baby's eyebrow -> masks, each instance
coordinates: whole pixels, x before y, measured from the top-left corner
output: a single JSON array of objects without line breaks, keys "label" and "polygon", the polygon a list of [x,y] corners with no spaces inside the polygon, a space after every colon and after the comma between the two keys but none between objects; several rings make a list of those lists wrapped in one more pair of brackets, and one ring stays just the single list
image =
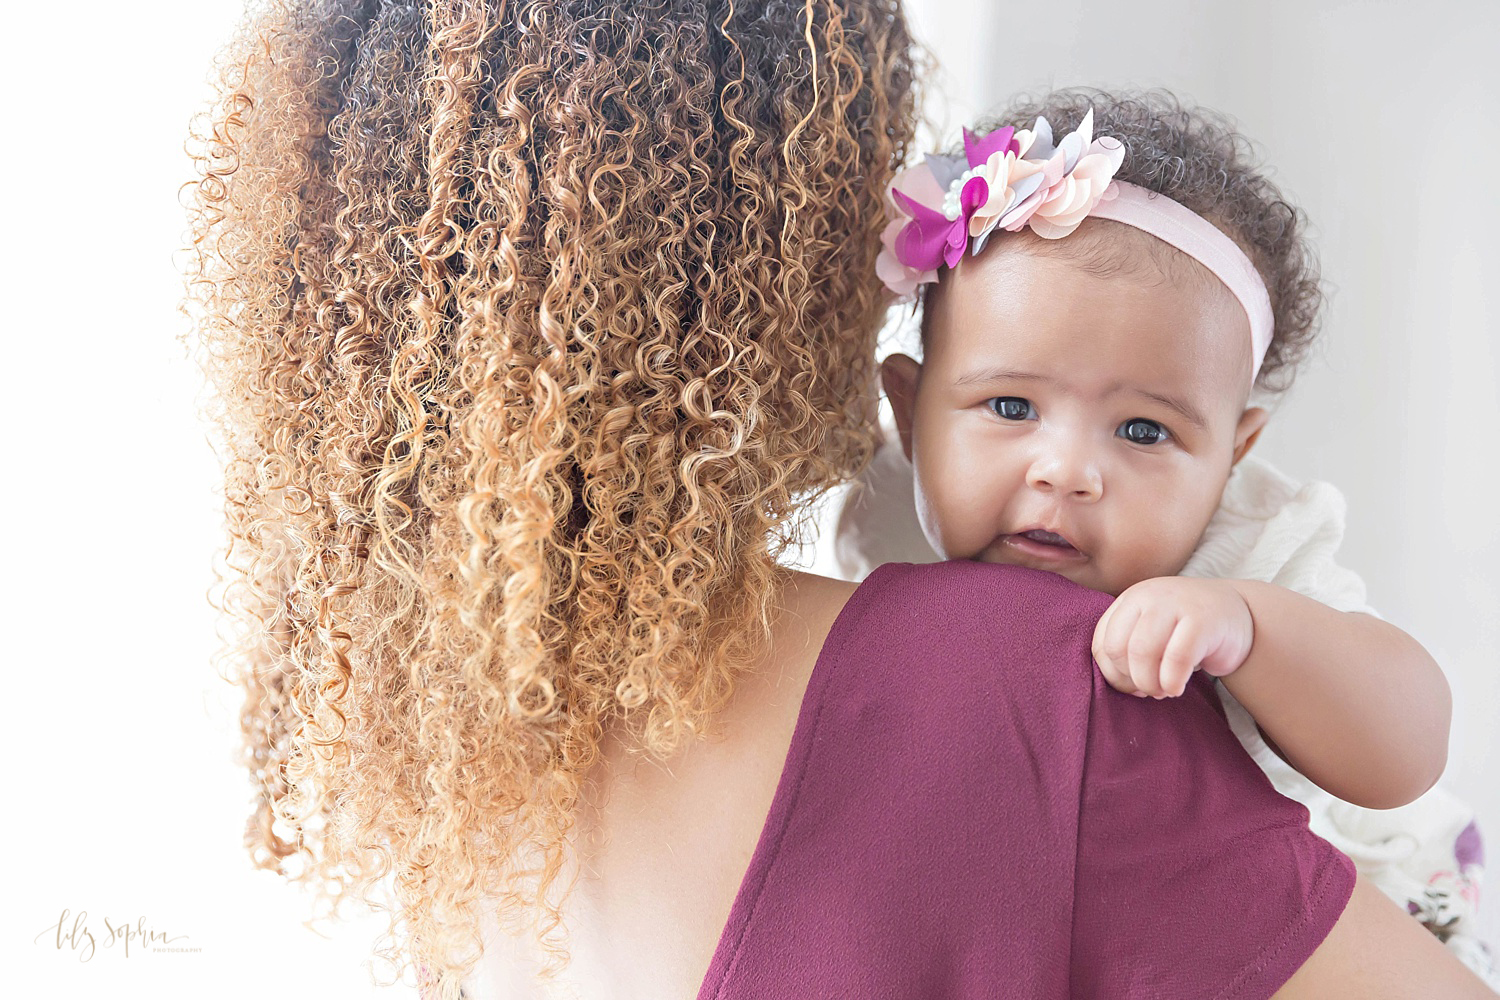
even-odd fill
[{"label": "baby's eyebrow", "polygon": [[1184,401],[1179,401],[1171,397],[1132,387],[1132,391],[1158,402],[1177,412],[1192,424],[1200,431],[1207,432],[1207,422],[1196,409]]},{"label": "baby's eyebrow", "polygon": [[[955,379],[953,386],[958,387],[1010,380],[1031,381],[1060,386],[1067,391],[1072,391],[1052,376],[1006,368],[996,367],[972,371]],[[1201,431],[1207,432],[1207,421],[1197,409],[1185,401],[1134,386],[1126,386],[1120,382],[1115,382],[1106,389],[1105,396],[1109,396],[1127,388],[1133,393],[1157,402],[1173,410]]]}]

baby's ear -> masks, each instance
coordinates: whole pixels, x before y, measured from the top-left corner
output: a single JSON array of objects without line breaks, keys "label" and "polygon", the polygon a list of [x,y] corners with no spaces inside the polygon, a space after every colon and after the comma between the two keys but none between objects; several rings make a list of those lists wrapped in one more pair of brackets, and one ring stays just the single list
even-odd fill
[{"label": "baby's ear", "polygon": [[881,366],[881,378],[884,389],[891,402],[903,451],[908,461],[912,459],[912,434],[917,386],[920,379],[921,365],[915,359],[900,353],[888,356]]},{"label": "baby's ear", "polygon": [[1268,411],[1260,407],[1252,407],[1245,410],[1240,419],[1236,431],[1232,465],[1237,464],[1254,445],[1270,416]]}]

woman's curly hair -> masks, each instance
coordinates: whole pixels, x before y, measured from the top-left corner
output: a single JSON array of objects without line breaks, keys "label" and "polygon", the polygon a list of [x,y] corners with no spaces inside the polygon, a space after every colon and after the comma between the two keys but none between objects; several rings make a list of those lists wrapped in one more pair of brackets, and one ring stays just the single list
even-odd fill
[{"label": "woman's curly hair", "polygon": [[[1204,107],[1189,105],[1167,90],[1113,91],[1090,88],[1068,88],[1036,97],[1022,96],[975,128],[981,133],[1006,125],[1029,128],[1038,116],[1045,116],[1059,138],[1079,127],[1090,108],[1094,114],[1093,134],[1115,137],[1123,143],[1126,157],[1114,177],[1163,194],[1210,220],[1246,252],[1264,280],[1273,308],[1274,332],[1255,385],[1271,393],[1285,392],[1317,334],[1323,296],[1316,254],[1308,237],[1306,213],[1289,202],[1256,162],[1253,146],[1226,116]],[[1034,240],[1026,245],[1042,251],[1067,254],[1077,250],[1067,241]]]},{"label": "woman's curly hair", "polygon": [[875,446],[874,349],[885,303],[874,270],[885,188],[906,156],[915,122],[911,46],[897,0],[770,0],[766,2],[550,0],[270,0],[253,8],[216,65],[217,95],[191,127],[190,260],[184,309],[212,392],[205,407],[226,467],[227,547],[217,603],[238,632],[222,650],[225,673],[243,688],[243,752],[257,795],[247,843],[258,863],[338,898],[370,898],[391,916],[378,954],[449,999],[478,954],[481,897],[539,914],[540,937],[559,927],[560,909],[547,901],[582,785],[608,725],[662,757],[702,732],[767,638],[782,553],[801,539],[808,501],[859,472]]}]

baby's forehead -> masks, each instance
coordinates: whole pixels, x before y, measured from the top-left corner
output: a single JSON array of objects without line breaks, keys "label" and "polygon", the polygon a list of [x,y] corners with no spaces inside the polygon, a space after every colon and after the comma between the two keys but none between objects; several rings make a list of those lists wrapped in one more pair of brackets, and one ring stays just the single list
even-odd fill
[{"label": "baby's forehead", "polygon": [[1030,230],[993,235],[981,253],[965,257],[956,269],[942,268],[937,286],[928,288],[933,298],[943,300],[949,287],[957,283],[969,291],[987,283],[962,280],[970,275],[1013,278],[1006,289],[1013,294],[1017,290],[1015,280],[1031,282],[1043,281],[1054,298],[1066,295],[1071,287],[1094,282],[1108,282],[1135,289],[1159,288],[1170,292],[1176,300],[1192,299],[1217,306],[1231,304],[1243,312],[1232,292],[1208,267],[1190,255],[1141,230],[1112,220],[1088,218],[1070,235],[1057,239],[1042,238]]},{"label": "baby's forehead", "polygon": [[[1177,390],[1204,398],[1230,391],[1249,379],[1250,351],[1248,318],[1231,292],[1204,266],[1147,234],[1088,233],[1080,232],[1056,242],[1036,238],[1010,246],[991,246],[944,275],[924,305],[923,349],[954,379],[967,379],[973,371],[1011,370],[1021,373],[1071,373],[1081,384],[1104,385],[1117,381]],[[1085,239],[1064,250],[1081,233]]]}]

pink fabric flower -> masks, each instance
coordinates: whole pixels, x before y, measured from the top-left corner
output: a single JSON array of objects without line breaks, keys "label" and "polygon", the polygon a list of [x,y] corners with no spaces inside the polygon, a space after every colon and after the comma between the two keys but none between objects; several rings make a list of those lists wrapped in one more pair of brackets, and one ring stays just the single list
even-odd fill
[{"label": "pink fabric flower", "polygon": [[988,184],[988,198],[974,213],[969,222],[970,235],[977,238],[986,237],[996,226],[1004,214],[1016,204],[1018,197],[1015,185],[1035,174],[1041,174],[1042,164],[1019,158],[1015,152],[993,153],[982,169],[982,173]]},{"label": "pink fabric flower", "polygon": [[942,262],[952,266],[961,258],[966,240],[962,218],[950,219],[941,211],[946,193],[933,174],[931,163],[924,163],[902,173],[891,187],[890,196],[899,214],[909,220],[896,233],[891,245],[899,262],[918,271],[935,270]]},{"label": "pink fabric flower", "polygon": [[1080,159],[1076,167],[1049,189],[1029,220],[1030,227],[1040,236],[1050,239],[1062,238],[1072,233],[1099,203],[1114,196],[1113,176],[1123,161],[1124,151],[1122,144],[1111,138],[1101,138],[1090,146],[1089,152]]},{"label": "pink fabric flower", "polygon": [[978,253],[996,228],[1015,232],[1029,224],[1040,235],[1053,240],[1070,234],[1101,201],[1114,197],[1113,176],[1123,161],[1124,147],[1113,138],[1092,139],[1093,114],[1089,111],[1078,128],[1054,145],[1051,125],[1039,116],[1032,130],[1016,130],[1008,125],[979,137],[964,129],[965,156],[929,156],[924,163],[899,173],[889,192],[889,223],[881,235],[883,247],[876,264],[877,275],[897,296],[909,297],[919,285],[936,280],[939,266],[956,267],[966,252]]}]

